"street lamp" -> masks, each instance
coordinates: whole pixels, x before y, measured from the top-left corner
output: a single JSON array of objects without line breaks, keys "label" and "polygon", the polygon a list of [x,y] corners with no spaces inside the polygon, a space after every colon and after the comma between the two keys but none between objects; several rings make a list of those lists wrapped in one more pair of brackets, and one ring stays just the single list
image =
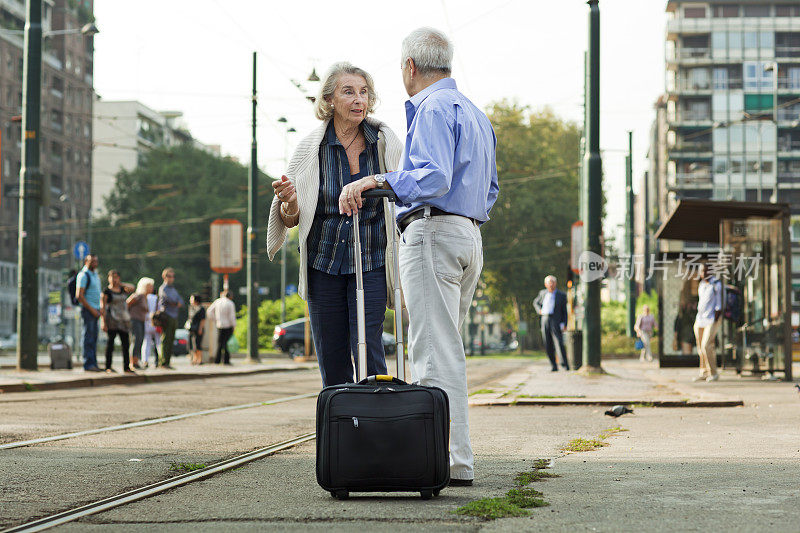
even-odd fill
[{"label": "street lamp", "polygon": [[[76,28],[56,30],[51,30],[42,32],[42,38],[60,35],[79,34],[86,36],[93,36],[99,33],[99,30],[94,22],[90,22],[80,28]],[[25,30],[0,29],[0,35],[23,35]]]},{"label": "street lamp", "polygon": [[[280,323],[284,323],[286,320],[286,305],[285,301],[286,291],[286,255],[287,241],[285,238],[281,250],[281,302]],[[288,165],[288,134],[296,132],[295,128],[290,126],[285,128],[284,141],[284,170]],[[277,122],[288,126],[288,120],[284,117],[280,117]]]}]

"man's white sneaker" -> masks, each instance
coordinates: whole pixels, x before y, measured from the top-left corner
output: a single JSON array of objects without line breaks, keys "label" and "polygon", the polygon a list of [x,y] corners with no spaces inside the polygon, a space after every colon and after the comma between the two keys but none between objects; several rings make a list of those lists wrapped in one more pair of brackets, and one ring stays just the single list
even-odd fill
[{"label": "man's white sneaker", "polygon": [[696,382],[705,381],[707,380],[709,376],[707,374],[703,373],[693,378],[693,381]]},{"label": "man's white sneaker", "polygon": [[717,381],[719,378],[719,374],[717,373],[712,375],[711,375],[706,378],[706,381],[709,382]]}]

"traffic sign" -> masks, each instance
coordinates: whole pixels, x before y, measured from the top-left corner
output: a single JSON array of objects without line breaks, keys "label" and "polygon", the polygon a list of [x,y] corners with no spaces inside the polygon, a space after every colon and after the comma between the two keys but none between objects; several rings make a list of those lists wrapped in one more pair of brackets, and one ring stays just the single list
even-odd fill
[{"label": "traffic sign", "polygon": [[287,285],[285,290],[287,296],[294,294],[298,292],[298,289],[296,285],[292,284],[288,285]]},{"label": "traffic sign", "polygon": [[88,254],[90,250],[89,246],[86,242],[82,241],[78,241],[74,246],[73,251],[75,258],[79,261],[83,261]]},{"label": "traffic sign", "polygon": [[217,219],[210,224],[210,267],[214,272],[226,274],[238,272],[243,266],[243,224],[236,219]]}]

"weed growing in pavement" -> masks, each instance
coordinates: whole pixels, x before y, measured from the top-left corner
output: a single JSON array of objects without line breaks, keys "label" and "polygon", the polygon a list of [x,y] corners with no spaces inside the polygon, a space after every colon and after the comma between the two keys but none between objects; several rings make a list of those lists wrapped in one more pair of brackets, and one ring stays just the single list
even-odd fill
[{"label": "weed growing in pavement", "polygon": [[23,382],[23,384],[25,388],[26,391],[33,392],[38,391],[38,388],[35,386],[27,382]]},{"label": "weed growing in pavement", "polygon": [[496,392],[492,389],[481,389],[470,393],[470,396],[480,394],[490,394]]},{"label": "weed growing in pavement", "polygon": [[514,480],[517,485],[521,487],[542,479],[560,477],[559,475],[547,472],[543,472],[537,469],[530,471],[525,471],[517,473]]},{"label": "weed growing in pavement", "polygon": [[536,459],[533,464],[533,468],[538,470],[539,469],[546,469],[550,467],[551,461],[548,459]]},{"label": "weed growing in pavement", "polygon": [[477,517],[486,520],[491,520],[499,518],[528,516],[530,512],[526,509],[546,506],[550,504],[542,499],[543,493],[532,488],[523,486],[541,479],[546,478],[561,477],[556,474],[541,471],[541,469],[549,468],[550,461],[546,459],[535,459],[532,471],[519,472],[514,479],[516,487],[508,491],[502,498],[486,498],[469,503],[456,509],[453,513],[461,515]]},{"label": "weed growing in pavement", "polygon": [[599,438],[603,439],[620,434],[618,433],[629,431],[628,429],[619,426],[609,428],[605,430],[600,433]]},{"label": "weed growing in pavement", "polygon": [[622,432],[628,431],[628,429],[618,426],[607,429],[603,431],[595,438],[575,438],[568,442],[562,449],[565,451],[578,452],[591,451],[601,447],[607,446],[609,444],[605,440]]},{"label": "weed growing in pavement", "polygon": [[549,503],[540,498],[544,494],[532,488],[519,487],[509,490],[506,494],[507,501],[523,509],[528,508],[549,506]]},{"label": "weed growing in pavement", "polygon": [[576,438],[569,441],[562,449],[565,451],[578,452],[591,451],[604,446],[607,446],[607,443],[599,439],[594,439]]},{"label": "weed growing in pavement", "polygon": [[202,463],[177,463],[173,462],[168,469],[173,472],[179,472],[186,473],[201,469],[206,468],[207,465]]},{"label": "weed growing in pavement", "polygon": [[501,498],[486,498],[474,501],[460,507],[454,511],[456,514],[481,518],[488,520],[493,520],[499,518],[528,516],[529,512],[510,502],[505,496]]}]

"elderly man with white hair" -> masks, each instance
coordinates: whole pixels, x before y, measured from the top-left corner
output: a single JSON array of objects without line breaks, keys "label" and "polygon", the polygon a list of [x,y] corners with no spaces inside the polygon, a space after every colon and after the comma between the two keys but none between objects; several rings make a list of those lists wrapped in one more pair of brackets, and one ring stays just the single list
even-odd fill
[{"label": "elderly man with white hair", "polygon": [[557,371],[558,367],[554,350],[558,349],[563,369],[569,370],[563,339],[563,332],[566,328],[567,316],[567,299],[565,293],[557,289],[557,280],[555,276],[549,275],[544,280],[545,287],[533,301],[534,308],[541,318],[541,332],[547,355],[550,360],[553,371]]},{"label": "elderly man with white hair", "polygon": [[495,158],[496,139],[488,117],[460,92],[450,75],[454,48],[446,35],[435,29],[420,27],[403,40],[401,61],[403,81],[410,99],[405,103],[408,130],[400,170],[366,177],[345,187],[340,196],[340,210],[348,215],[362,207],[361,192],[374,188],[391,188],[398,198],[397,223],[402,234],[399,260],[401,281],[409,314],[409,353],[413,379],[423,385],[443,388],[449,397],[451,421],[450,462],[451,485],[473,485],[474,461],[469,435],[465,352],[460,332],[483,266],[482,242],[479,226],[486,221],[499,192]]}]

